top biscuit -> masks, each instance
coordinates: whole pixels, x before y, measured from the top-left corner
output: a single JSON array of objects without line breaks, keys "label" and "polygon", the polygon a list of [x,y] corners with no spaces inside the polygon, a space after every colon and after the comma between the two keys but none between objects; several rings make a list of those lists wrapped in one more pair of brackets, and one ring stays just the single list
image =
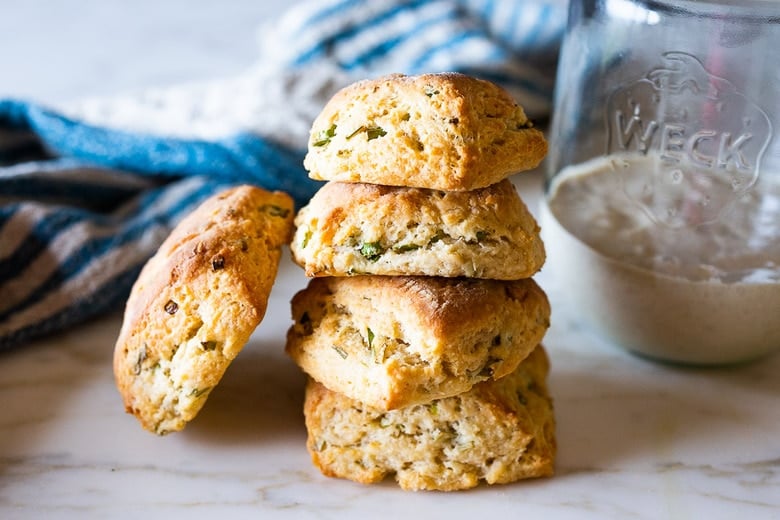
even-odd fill
[{"label": "top biscuit", "polygon": [[117,386],[128,412],[134,414],[145,429],[161,435],[182,429],[200,410],[209,394],[260,322],[266,310],[269,294],[277,272],[282,246],[288,243],[292,230],[293,200],[284,192],[270,192],[251,186],[240,186],[220,193],[208,199],[180,222],[144,267],[134,285],[126,305],[124,320],[114,351],[114,373]]},{"label": "top biscuit", "polygon": [[535,128],[509,93],[493,83],[457,73],[441,73],[413,76],[397,74],[357,82],[336,93],[313,123],[304,165],[313,179],[368,183],[456,191],[474,190],[496,183],[514,173],[536,167],[547,153],[547,144],[541,131]]}]

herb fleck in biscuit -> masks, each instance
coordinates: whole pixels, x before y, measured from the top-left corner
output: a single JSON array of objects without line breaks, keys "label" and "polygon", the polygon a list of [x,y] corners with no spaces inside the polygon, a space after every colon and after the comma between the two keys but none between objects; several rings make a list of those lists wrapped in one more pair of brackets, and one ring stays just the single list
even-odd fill
[{"label": "herb fleck in biscuit", "polygon": [[354,183],[330,182],[324,185],[307,205],[296,215],[296,234],[291,245],[294,260],[305,269],[307,276],[343,276],[357,274],[445,276],[511,280],[530,277],[543,266],[545,258],[544,246],[539,236],[539,227],[508,179],[488,187],[468,192],[455,192]]},{"label": "herb fleck in biscuit", "polygon": [[314,463],[325,475],[344,478],[367,484],[380,481],[392,474],[403,489],[452,491],[475,487],[481,480],[491,484],[506,483],[525,478],[549,476],[553,474],[556,448],[553,408],[546,385],[549,362],[542,347],[538,346],[515,371],[500,380],[482,382],[466,393],[393,411],[383,411],[329,390],[311,379],[306,390],[304,412],[308,434],[307,447]]},{"label": "herb fleck in biscuit", "polygon": [[481,280],[468,278],[356,276],[315,278],[292,299],[293,325],[288,332],[286,351],[305,372],[332,390],[380,409],[394,409],[464,392],[480,381],[500,378],[513,371],[542,338],[549,325],[550,307],[545,294],[532,279],[512,281]]},{"label": "herb fleck in biscuit", "polygon": [[182,429],[199,411],[209,394],[263,317],[271,287],[276,275],[282,246],[287,243],[292,232],[293,200],[282,192],[271,193],[255,187],[243,186],[228,190],[209,199],[181,221],[142,270],[129,296],[123,323],[114,353],[114,375],[127,411],[135,415],[145,429],[161,435]]},{"label": "herb fleck in biscuit", "polygon": [[547,145],[542,132],[533,127],[522,109],[508,93],[493,83],[457,73],[440,73],[411,76],[396,74],[372,80],[359,81],[339,91],[326,105],[313,124],[304,165],[313,179],[368,183],[458,191],[478,189],[495,183],[514,173],[536,167],[546,154]]}]

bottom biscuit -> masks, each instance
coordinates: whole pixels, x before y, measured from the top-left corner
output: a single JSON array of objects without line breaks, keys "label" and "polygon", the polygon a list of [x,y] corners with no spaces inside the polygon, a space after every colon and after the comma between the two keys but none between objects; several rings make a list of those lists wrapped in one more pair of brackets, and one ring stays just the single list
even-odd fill
[{"label": "bottom biscuit", "polygon": [[402,489],[454,491],[475,487],[482,481],[492,484],[508,483],[521,479],[552,475],[556,451],[555,426],[552,403],[545,384],[550,362],[540,345],[512,374],[498,380],[480,383],[466,393],[392,411],[383,411],[331,391],[311,378],[307,386],[304,411],[308,433],[307,447],[316,466],[327,476],[344,478],[366,484],[379,482],[392,474]]}]

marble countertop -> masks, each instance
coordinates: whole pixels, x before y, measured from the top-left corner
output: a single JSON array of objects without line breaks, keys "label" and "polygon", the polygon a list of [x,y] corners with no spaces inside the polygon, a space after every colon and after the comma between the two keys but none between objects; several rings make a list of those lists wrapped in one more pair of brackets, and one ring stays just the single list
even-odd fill
[{"label": "marble countertop", "polygon": [[[285,332],[290,324],[289,300],[307,281],[286,253],[265,319],[196,418],[184,431],[160,438],[142,430],[134,418],[124,413],[110,367],[113,347],[121,322],[120,312],[0,356],[0,518],[136,518],[140,517],[237,518],[471,518],[488,515],[500,518],[709,518],[780,518],[780,355],[729,368],[703,369],[660,364],[631,355],[593,336],[576,321],[576,310],[568,306],[565,290],[546,269],[536,277],[553,303],[553,322],[544,342],[552,360],[550,384],[556,411],[559,452],[555,477],[454,493],[403,492],[391,481],[373,487],[325,477],[309,462],[302,414],[303,374],[283,353]],[[79,76],[63,77],[63,63],[44,85],[45,71],[21,74],[47,45],[22,29],[34,23],[59,27],[63,17],[100,19],[114,3],[88,1],[80,15],[59,12],[34,19],[35,8],[47,2],[19,2],[2,8],[18,17],[17,36],[9,35],[8,16],[0,18],[0,43],[3,71],[16,71],[16,82],[0,74],[0,95],[21,94],[55,102],[85,94],[104,94],[128,88],[233,72],[252,59],[251,34],[211,51],[196,66],[184,65],[172,73],[159,56],[150,63],[134,60],[129,71],[109,60],[84,39],[63,44]],[[182,1],[161,6],[146,0],[135,3],[136,15],[156,13],[150,27],[163,27],[165,18],[184,27],[215,14],[202,2],[184,14]],[[256,2],[238,1],[219,26],[250,29],[249,16],[267,16]],[[175,38],[180,59],[191,57],[218,32],[192,30]],[[541,180],[537,172],[514,178],[521,194],[533,209],[538,204]],[[127,41],[116,51],[138,56]],[[219,59],[237,48],[232,61]],[[12,56],[7,52],[12,42],[18,51]]]}]

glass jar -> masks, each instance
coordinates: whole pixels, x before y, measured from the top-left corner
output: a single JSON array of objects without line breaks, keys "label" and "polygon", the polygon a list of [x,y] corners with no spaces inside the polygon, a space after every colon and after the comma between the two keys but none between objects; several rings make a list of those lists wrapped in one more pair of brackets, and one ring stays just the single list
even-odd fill
[{"label": "glass jar", "polygon": [[693,364],[724,364],[754,359],[780,347],[780,75],[780,0],[714,1],[572,0],[559,64],[541,221],[550,268],[580,319],[619,346],[653,358]]}]

